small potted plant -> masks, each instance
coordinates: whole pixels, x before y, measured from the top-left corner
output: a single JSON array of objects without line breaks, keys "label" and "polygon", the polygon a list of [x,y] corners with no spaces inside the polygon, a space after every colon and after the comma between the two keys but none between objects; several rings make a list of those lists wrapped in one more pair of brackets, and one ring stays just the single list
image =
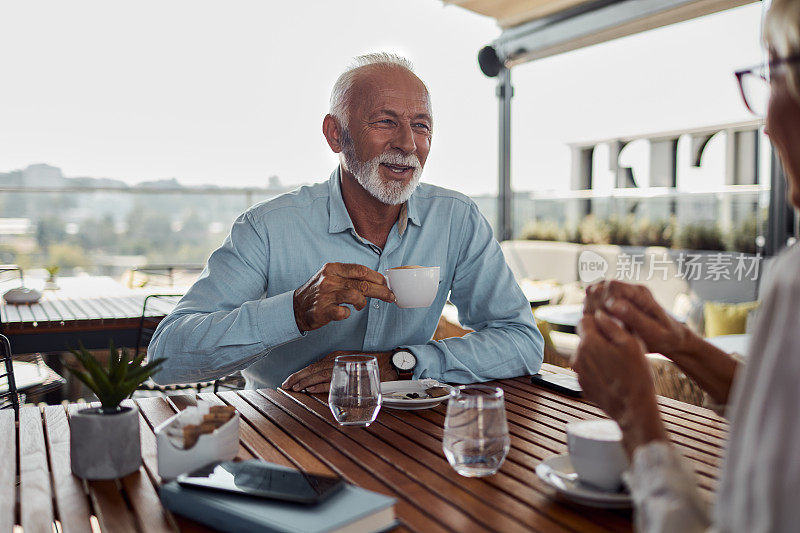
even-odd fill
[{"label": "small potted plant", "polygon": [[147,379],[163,363],[164,359],[157,359],[143,365],[146,353],[134,358],[126,348],[119,350],[111,343],[108,364],[106,369],[83,346],[71,352],[83,366],[84,370],[68,366],[70,372],[91,389],[100,401],[102,407],[91,407],[74,412],[70,417],[70,433],[71,465],[73,474],[84,479],[115,479],[136,471],[141,464],[141,455],[139,425],[139,412],[136,406],[120,406],[122,401],[130,397],[140,384]]},{"label": "small potted plant", "polygon": [[45,269],[48,273],[48,277],[45,284],[45,289],[52,289],[54,290],[59,288],[56,282],[56,277],[60,269],[60,267],[56,265],[46,266]]}]

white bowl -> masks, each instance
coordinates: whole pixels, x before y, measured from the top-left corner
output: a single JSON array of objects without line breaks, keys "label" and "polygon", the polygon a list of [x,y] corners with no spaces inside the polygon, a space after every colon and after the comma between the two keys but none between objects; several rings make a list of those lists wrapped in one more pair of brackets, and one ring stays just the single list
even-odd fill
[{"label": "white bowl", "polygon": [[155,428],[155,433],[157,437],[157,451],[158,473],[165,480],[171,480],[181,474],[193,471],[214,462],[226,461],[234,459],[239,449],[239,437],[240,417],[237,410],[233,418],[209,434],[201,434],[196,444],[188,449],[179,448],[170,439],[167,434],[170,428],[179,428],[188,423],[196,423],[196,420],[190,420],[197,415],[189,411],[196,408],[190,407],[173,416]]}]

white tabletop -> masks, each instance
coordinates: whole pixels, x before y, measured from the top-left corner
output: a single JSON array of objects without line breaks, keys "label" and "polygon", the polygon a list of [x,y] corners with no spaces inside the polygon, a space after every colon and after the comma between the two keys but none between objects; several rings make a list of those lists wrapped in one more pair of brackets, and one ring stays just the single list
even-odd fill
[{"label": "white tabletop", "polygon": [[532,282],[524,280],[519,283],[519,286],[530,303],[539,303],[548,302],[554,299],[556,296],[561,294],[561,289],[557,286]]},{"label": "white tabletop", "polygon": [[730,335],[725,335],[708,338],[705,340],[724,351],[730,353],[736,353],[743,356],[747,356],[751,335],[749,334],[734,334]]},{"label": "white tabletop", "polygon": [[583,304],[570,304],[568,305],[547,305],[539,307],[534,311],[534,315],[538,319],[549,323],[555,325],[571,327],[577,327],[582,317],[583,311]]}]

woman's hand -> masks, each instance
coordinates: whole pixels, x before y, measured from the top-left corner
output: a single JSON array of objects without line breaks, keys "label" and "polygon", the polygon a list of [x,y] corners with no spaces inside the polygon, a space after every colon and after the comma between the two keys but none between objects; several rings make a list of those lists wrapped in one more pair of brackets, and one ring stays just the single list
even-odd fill
[{"label": "woman's hand", "polygon": [[676,354],[685,352],[695,336],[687,326],[681,323],[664,310],[655,300],[649,290],[643,286],[613,280],[597,283],[587,288],[584,312],[590,314],[601,309],[621,321],[626,327],[644,341],[648,352],[659,353],[671,358]]},{"label": "woman's hand", "polygon": [[584,307],[584,314],[590,316],[600,310],[612,316],[644,342],[647,351],[661,354],[669,358],[719,404],[726,405],[738,364],[735,358],[707,342],[669,314],[657,303],[648,289],[643,286],[613,280],[598,283],[587,288],[587,296]]},{"label": "woman's hand", "polygon": [[602,310],[584,314],[579,326],[581,340],[572,365],[578,374],[579,381],[587,398],[593,401],[621,426],[623,439],[627,451],[631,456],[636,447],[654,440],[666,440],[666,435],[657,407],[654,388],[649,365],[644,353],[641,341],[634,335],[627,331],[617,321]]}]

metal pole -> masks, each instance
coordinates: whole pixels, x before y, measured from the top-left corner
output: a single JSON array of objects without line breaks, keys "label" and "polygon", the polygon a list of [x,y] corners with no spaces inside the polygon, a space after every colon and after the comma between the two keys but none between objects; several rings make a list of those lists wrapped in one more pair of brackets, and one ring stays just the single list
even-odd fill
[{"label": "metal pole", "polygon": [[512,198],[510,166],[511,162],[510,156],[511,140],[511,99],[513,95],[513,89],[511,82],[510,69],[502,67],[498,76],[498,84],[496,92],[499,102],[499,178],[498,211],[498,241],[510,240],[512,236]]}]

